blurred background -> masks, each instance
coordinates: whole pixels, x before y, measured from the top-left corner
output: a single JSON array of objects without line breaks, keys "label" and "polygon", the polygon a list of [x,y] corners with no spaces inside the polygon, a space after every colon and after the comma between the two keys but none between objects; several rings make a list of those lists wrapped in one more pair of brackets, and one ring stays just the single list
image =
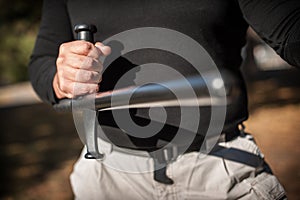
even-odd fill
[{"label": "blurred background", "polygon": [[[8,1],[0,0],[0,51],[0,164],[0,199],[69,199],[73,198],[68,178],[74,164],[81,150],[82,146],[75,129],[71,114],[56,113],[49,105],[42,104],[33,91],[28,81],[27,66],[37,33],[40,20],[42,0],[14,0]],[[246,124],[246,131],[252,133],[271,167],[285,188],[290,199],[299,199],[300,183],[300,140],[299,136],[300,124],[300,71],[290,66],[282,60],[249,29],[248,34],[248,45],[241,51],[245,61],[242,68],[247,84],[249,95],[249,104],[250,116]]]}]

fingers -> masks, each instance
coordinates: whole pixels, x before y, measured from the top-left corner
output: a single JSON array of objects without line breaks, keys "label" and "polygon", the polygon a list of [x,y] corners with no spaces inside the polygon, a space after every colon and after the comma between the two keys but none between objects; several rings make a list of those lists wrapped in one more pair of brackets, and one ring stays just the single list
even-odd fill
[{"label": "fingers", "polygon": [[78,69],[86,70],[95,71],[100,73],[103,69],[103,66],[99,59],[91,58],[91,57],[73,54],[69,54],[68,56],[61,56],[57,58],[57,64],[63,65],[65,66],[69,66],[73,68]]},{"label": "fingers", "polygon": [[92,43],[84,41],[78,40],[79,41],[74,41],[66,43],[61,44],[60,48],[59,49],[59,55],[62,56],[66,56],[74,54],[75,55],[89,56],[89,57],[97,59],[101,56],[101,51],[92,44]]},{"label": "fingers", "polygon": [[64,97],[71,98],[72,98],[83,95],[95,93],[99,90],[99,88],[98,84],[92,84],[75,82],[68,80],[64,80],[58,84],[58,88],[61,92],[62,91]]},{"label": "fingers", "polygon": [[63,43],[60,47],[59,52],[60,50],[60,54],[70,54],[68,53],[82,55],[87,56],[98,59],[101,55],[106,56],[110,54],[111,53],[111,49],[109,46],[105,46],[103,43],[97,42],[94,46],[92,43],[81,40],[77,40],[79,41],[74,41],[66,43]]},{"label": "fingers", "polygon": [[63,79],[69,80],[74,82],[87,83],[93,83],[98,84],[102,79],[102,74],[99,72],[95,71],[85,70],[83,69],[79,70],[70,66],[65,66],[61,71],[60,69],[57,73],[59,77],[63,77]]},{"label": "fingers", "polygon": [[103,66],[100,60],[100,56],[105,56],[110,54],[110,48],[100,43],[93,44],[85,41],[75,41],[62,44],[59,49],[59,53],[58,57],[56,61],[57,68],[57,72],[55,76],[53,81],[53,85],[55,93],[58,98],[72,98],[81,95],[97,92],[99,88],[99,84],[102,79],[102,74]]}]

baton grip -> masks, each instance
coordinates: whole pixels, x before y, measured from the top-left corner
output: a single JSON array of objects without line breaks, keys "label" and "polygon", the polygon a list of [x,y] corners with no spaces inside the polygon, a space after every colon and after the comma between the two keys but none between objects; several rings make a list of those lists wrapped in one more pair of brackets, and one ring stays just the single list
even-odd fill
[{"label": "baton grip", "polygon": [[55,111],[60,112],[71,112],[72,110],[72,99],[62,99],[64,100],[60,100],[58,104],[54,104],[53,107]]},{"label": "baton grip", "polygon": [[[97,31],[97,29],[95,25],[89,24],[79,24],[74,27],[74,32],[76,33],[75,38],[77,40],[82,40],[94,43],[94,33],[98,32]],[[72,109],[72,99],[62,99],[64,100],[60,100],[58,104],[53,105],[54,110],[55,110],[59,112],[70,112]]]}]

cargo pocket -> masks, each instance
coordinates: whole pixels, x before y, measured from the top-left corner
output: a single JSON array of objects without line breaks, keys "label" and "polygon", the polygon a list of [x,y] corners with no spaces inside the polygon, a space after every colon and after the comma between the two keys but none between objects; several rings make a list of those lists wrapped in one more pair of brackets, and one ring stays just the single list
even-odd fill
[{"label": "cargo pocket", "polygon": [[234,179],[237,184],[247,178],[254,177],[265,170],[264,164],[265,162],[255,142],[248,138],[242,137],[238,137],[238,138],[225,144],[223,149],[218,152],[219,156],[222,157],[224,164],[228,174],[230,176]]},{"label": "cargo pocket", "polygon": [[278,180],[274,175],[263,172],[254,178],[246,180],[244,180],[250,184],[253,191],[258,198],[258,199],[263,200],[280,200],[287,199],[284,188],[281,185]]}]

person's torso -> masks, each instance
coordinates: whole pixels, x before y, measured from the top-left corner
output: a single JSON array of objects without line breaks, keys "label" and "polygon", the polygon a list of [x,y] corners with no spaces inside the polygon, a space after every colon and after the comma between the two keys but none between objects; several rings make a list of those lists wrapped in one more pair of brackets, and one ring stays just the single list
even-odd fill
[{"label": "person's torso", "polygon": [[[155,0],[151,1],[145,0],[140,0],[122,1],[116,0],[104,1],[88,0],[84,1],[76,0],[69,0],[67,3],[67,8],[72,26],[83,23],[96,25],[98,30],[94,37],[96,41],[101,41],[128,30],[146,27],[153,27],[164,28],[176,31],[188,36],[197,42],[206,50],[213,60],[218,68],[225,68],[238,73],[242,61],[241,54],[241,49],[245,44],[245,39],[246,31],[248,26],[244,20],[239,8],[237,1],[231,0]],[[100,85],[101,91],[109,90],[113,89],[115,83],[126,73],[138,65],[144,65],[148,63],[153,63],[147,72],[150,82],[153,77],[153,82],[159,81],[160,76],[162,80],[175,79],[177,72],[186,76],[196,73],[194,67],[185,59],[173,53],[159,49],[139,49],[122,55],[122,44],[118,43],[112,43],[112,50],[117,49],[122,57],[118,59],[106,69],[103,75],[103,80]],[[238,104],[233,113],[227,113],[226,121],[230,123],[239,123],[247,118],[247,109],[246,90],[241,94],[239,106]],[[167,123],[176,127],[180,122],[180,110],[177,108],[167,108],[167,114],[169,115]],[[201,119],[200,126],[204,128],[198,132],[202,132],[206,130],[211,115],[209,107],[201,110]],[[134,74],[131,81],[128,81],[128,85],[135,84],[143,84],[145,73],[133,70]],[[161,74],[166,74],[161,71],[161,65],[170,66],[176,73],[170,73],[165,76],[161,76]],[[138,109],[135,114],[140,117],[149,118],[148,109]],[[106,124],[111,113],[100,114],[105,118]]]}]

